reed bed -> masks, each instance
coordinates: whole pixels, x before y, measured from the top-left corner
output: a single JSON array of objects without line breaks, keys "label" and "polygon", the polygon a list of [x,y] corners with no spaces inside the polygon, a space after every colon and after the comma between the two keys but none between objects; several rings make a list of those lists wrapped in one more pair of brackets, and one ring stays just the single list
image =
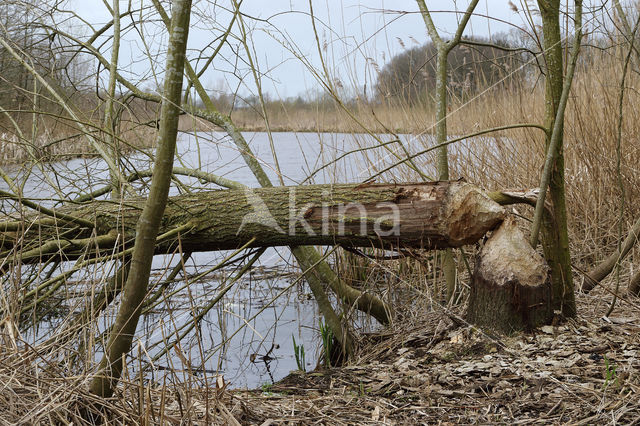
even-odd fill
[{"label": "reed bed", "polygon": [[[97,154],[88,141],[88,137],[92,138],[101,143],[105,143],[105,134],[97,129],[88,135],[71,126],[61,130],[52,130],[46,129],[32,137],[12,131],[0,132],[0,165],[19,164],[30,162],[53,162],[82,157],[96,156]],[[117,138],[117,149],[124,155],[135,151],[155,147],[157,130],[153,127],[136,124],[132,122],[124,122]]]},{"label": "reed bed", "polygon": [[[637,89],[640,85],[638,74],[627,77],[623,108],[623,127],[620,148],[620,176],[625,190],[620,187],[617,169],[617,145],[618,105],[622,67],[610,53],[601,53],[589,66],[581,69],[576,76],[565,119],[564,156],[568,215],[571,249],[577,284],[581,283],[581,273],[591,269],[615,250],[620,237],[624,238],[634,222],[640,218],[640,205],[635,201],[640,194],[640,175],[637,168],[640,163],[640,126]],[[544,159],[544,133],[534,127],[506,130],[464,140],[449,146],[450,179],[463,178],[489,191],[502,190],[523,190],[537,188]],[[542,123],[544,114],[544,86],[539,84],[534,86],[518,87],[487,92],[464,103],[452,103],[447,121],[451,138],[514,123]],[[387,129],[393,129],[396,123],[410,123],[417,151],[434,144],[431,135],[433,127],[432,114],[406,109],[402,120],[375,113]],[[407,167],[398,167],[384,174],[380,179],[392,181],[422,180],[421,176]],[[622,269],[625,280],[637,270],[638,251],[636,247],[623,262]],[[433,170],[434,156],[432,152],[414,159],[416,165],[424,170]],[[512,209],[522,217],[523,229],[527,230],[526,219],[533,216],[529,206],[517,206]],[[379,162],[386,151],[363,151],[369,163]],[[622,222],[622,235],[617,235],[620,218]]]}]

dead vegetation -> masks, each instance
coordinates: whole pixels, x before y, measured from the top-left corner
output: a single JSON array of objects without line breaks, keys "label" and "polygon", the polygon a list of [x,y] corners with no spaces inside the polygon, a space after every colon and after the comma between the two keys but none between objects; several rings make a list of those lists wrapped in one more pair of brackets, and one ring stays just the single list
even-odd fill
[{"label": "dead vegetation", "polygon": [[42,348],[28,346],[16,350],[7,323],[3,324],[0,364],[0,424],[96,424],[268,424],[465,424],[469,423],[550,424],[633,424],[640,421],[640,322],[637,315],[640,299],[629,299],[618,308],[614,317],[602,318],[607,308],[597,290],[592,295],[578,297],[582,310],[577,318],[554,326],[546,326],[532,333],[504,337],[488,334],[465,323],[459,310],[439,310],[408,319],[378,333],[365,336],[354,361],[343,368],[319,369],[309,373],[294,372],[276,384],[259,390],[226,390],[223,379],[210,378],[207,388],[202,377],[192,377],[191,385],[166,383],[162,386],[140,382],[135,378],[126,379],[114,398],[100,402],[87,391],[87,376],[67,374],[64,359],[44,365],[38,355]]},{"label": "dead vegetation", "polygon": [[[315,374],[292,375],[273,387],[278,396],[252,395],[250,407],[262,416],[240,418],[250,422],[268,419],[333,424],[463,424],[471,423],[546,424],[570,423],[575,424],[634,423],[640,419],[640,379],[638,375],[640,340],[637,336],[640,329],[635,306],[628,305],[614,318],[604,319],[597,308],[583,313],[576,319],[561,325],[544,327],[535,333],[504,337],[491,336],[463,323],[456,311],[433,313],[418,321],[380,335],[369,336],[356,365]],[[598,301],[584,296],[581,301],[596,307]]]}]

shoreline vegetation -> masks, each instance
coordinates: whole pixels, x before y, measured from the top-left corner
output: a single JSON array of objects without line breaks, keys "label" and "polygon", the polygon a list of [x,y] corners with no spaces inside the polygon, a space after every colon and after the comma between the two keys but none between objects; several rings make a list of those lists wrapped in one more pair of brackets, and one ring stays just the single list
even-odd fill
[{"label": "shoreline vegetation", "polygon": [[[565,158],[570,229],[574,239],[574,258],[578,266],[587,270],[604,258],[614,249],[617,241],[616,232],[607,224],[617,222],[619,213],[615,200],[621,198],[615,170],[617,121],[614,113],[617,100],[610,82],[619,79],[621,64],[607,62],[605,58],[577,71],[565,118]],[[355,102],[348,107],[351,115],[335,103],[312,104],[296,109],[286,103],[274,101],[268,104],[269,130],[273,132],[337,132],[351,134],[370,132],[380,134],[401,133],[422,135],[433,133],[433,111],[427,106],[389,102],[385,104],[369,104]],[[544,140],[543,132],[534,128],[519,128],[490,133],[479,139],[496,138],[499,143],[490,149],[482,143],[473,146],[472,153],[457,149],[457,144],[450,145],[451,170],[454,178],[463,177],[486,190],[528,189],[537,187]],[[462,102],[452,102],[447,120],[450,135],[464,135],[513,123],[541,123],[544,112],[543,87],[536,85],[488,91],[480,98]],[[52,123],[44,116],[39,118],[40,122],[35,144],[27,136],[21,139],[11,132],[13,126],[0,116],[0,164],[4,166],[26,162],[50,161],[95,155],[85,137],[71,124]],[[623,106],[626,113],[624,122],[622,178],[626,186],[624,196],[626,204],[622,220],[624,229],[629,229],[640,214],[640,206],[632,201],[640,196],[640,177],[634,165],[640,163],[640,120],[632,119],[638,113],[637,93],[632,92],[625,97]],[[141,102],[121,118],[118,139],[122,153],[154,147],[156,136],[154,103]],[[244,108],[233,111],[231,116],[240,130],[251,132],[267,131],[267,127],[261,113],[256,109]],[[182,115],[180,121],[180,131],[216,131],[221,130],[200,119]],[[31,115],[24,114],[15,119],[29,129]],[[632,88],[640,83],[638,74],[627,77],[627,85]],[[94,138],[104,138],[105,133],[96,124]],[[488,170],[479,170],[471,165],[479,162],[487,164]],[[277,136],[274,141],[277,150]]]},{"label": "shoreline vegetation", "polygon": [[[618,422],[631,423],[640,416],[638,365],[640,350],[640,324],[637,320],[637,309],[624,303],[610,321],[604,320],[606,291],[594,290],[593,294],[577,296],[582,308],[577,318],[556,326],[545,326],[534,335],[494,336],[460,321],[464,313],[460,307],[429,312],[407,312],[405,319],[381,331],[364,336],[352,363],[345,367],[321,367],[309,372],[294,371],[275,383],[267,382],[258,389],[229,389],[223,376],[193,376],[187,384],[181,381],[179,371],[169,375],[172,385],[156,385],[137,376],[127,378],[112,399],[103,400],[88,392],[83,375],[66,376],[63,365],[53,364],[37,372],[28,352],[19,352],[9,334],[0,334],[4,340],[0,350],[0,379],[4,389],[0,396],[0,419],[7,424],[47,424],[70,421],[76,424],[181,424],[188,418],[190,424],[207,425],[274,424],[285,422],[295,424],[350,424],[469,424],[476,423],[563,424],[582,419],[584,424],[604,423],[614,415]],[[94,423],[85,423],[88,416]]]},{"label": "shoreline vegetation", "polygon": [[[366,134],[370,133],[382,135],[407,134],[420,135],[434,134],[433,112],[431,108],[420,106],[369,104],[360,103],[343,107],[325,104],[315,108],[313,104],[297,109],[273,102],[267,109],[268,126],[261,113],[252,108],[235,109],[230,116],[238,129],[244,132],[269,132]],[[29,136],[19,136],[5,124],[0,132],[0,165],[13,164],[35,160],[50,161],[98,155],[86,141],[86,135],[72,125],[60,126],[58,122],[51,130],[45,116],[40,127],[44,129],[36,135],[35,141]],[[132,117],[122,117],[117,135],[122,154],[155,146],[157,134],[154,116],[147,111],[134,114],[139,119],[133,122]],[[223,129],[202,119],[183,114],[179,120],[179,132],[223,131]],[[448,119],[452,133],[467,134],[482,128],[482,115],[469,126],[469,118],[460,114],[452,114]],[[93,137],[99,140],[105,136],[98,123],[92,123]],[[502,125],[510,123],[506,118],[486,125]],[[453,108],[476,110],[467,103]],[[143,121],[139,120],[141,114],[147,115]],[[538,110],[536,115],[541,116],[543,111]],[[503,107],[496,104],[494,108]]]}]

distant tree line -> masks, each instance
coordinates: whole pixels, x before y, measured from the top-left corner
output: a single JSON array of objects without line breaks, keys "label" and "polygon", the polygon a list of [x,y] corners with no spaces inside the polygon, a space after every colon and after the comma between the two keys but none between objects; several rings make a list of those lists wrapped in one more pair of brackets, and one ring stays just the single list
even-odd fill
[{"label": "distant tree line", "polygon": [[[490,40],[482,38],[468,38],[450,52],[448,59],[448,91],[450,96],[463,99],[487,88],[498,85],[502,87],[522,80],[526,75],[526,67],[521,66],[531,61],[533,57],[529,50],[506,34],[499,34]],[[407,102],[413,105],[420,103],[429,103],[435,88],[436,48],[433,43],[429,42],[423,45],[409,49],[393,57],[380,71],[375,89],[378,100],[387,99]]]},{"label": "distant tree line", "polygon": [[[45,4],[28,1],[9,1],[0,3],[0,36],[11,45],[16,52],[27,52],[29,60],[29,65],[53,87],[59,94],[70,97],[87,88],[83,83],[91,73],[89,67],[79,52],[73,51],[52,32],[47,31],[47,24],[52,18]],[[19,120],[22,113],[29,114],[36,110],[55,113],[60,112],[60,108],[38,82],[34,75],[18,62],[10,52],[0,46],[0,107]],[[0,122],[4,122],[4,117],[0,116]]]}]

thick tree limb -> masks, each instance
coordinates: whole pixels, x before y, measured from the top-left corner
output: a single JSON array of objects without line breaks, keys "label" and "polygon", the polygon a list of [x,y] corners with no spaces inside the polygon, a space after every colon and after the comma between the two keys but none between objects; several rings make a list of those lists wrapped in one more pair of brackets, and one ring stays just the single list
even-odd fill
[{"label": "thick tree limb", "polygon": [[601,262],[584,276],[584,280],[582,286],[582,291],[587,293],[597,286],[599,282],[608,276],[613,270],[616,264],[624,259],[636,242],[640,236],[640,218],[634,224],[621,246],[621,250],[617,250]]},{"label": "thick tree limb", "polygon": [[[159,233],[164,233],[182,224],[191,223],[190,230],[181,234],[182,250],[191,252],[235,249],[255,237],[250,247],[317,245],[340,245],[362,247],[406,247],[428,249],[458,247],[475,242],[502,221],[505,215],[504,210],[474,186],[463,182],[437,182],[409,184],[332,185],[318,185],[210,191],[178,196],[170,198],[160,225]],[[95,201],[83,208],[73,208],[75,217],[94,224],[94,229],[78,228],[72,240],[77,241],[114,232],[122,233],[118,241],[135,239],[137,221],[144,205],[144,199],[131,199],[118,203],[107,201]],[[46,248],[59,239],[58,229],[52,226],[29,230],[23,235],[6,232],[2,234],[5,249],[22,239]],[[59,256],[68,261],[87,254],[88,247],[64,243],[57,246],[62,250],[43,250],[31,253],[25,261],[38,261],[49,256]],[[171,253],[178,236],[156,244],[156,254]],[[95,246],[94,250],[112,250],[108,243],[112,239]]]}]

